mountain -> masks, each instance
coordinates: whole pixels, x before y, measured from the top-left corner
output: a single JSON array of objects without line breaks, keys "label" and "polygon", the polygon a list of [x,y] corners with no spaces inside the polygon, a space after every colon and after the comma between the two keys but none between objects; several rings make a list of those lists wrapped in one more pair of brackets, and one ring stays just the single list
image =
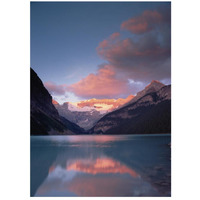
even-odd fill
[{"label": "mountain", "polygon": [[164,84],[156,80],[152,80],[151,83],[146,86],[142,91],[138,92],[134,99],[131,100],[127,103],[123,105],[125,106],[135,102],[139,99],[145,95],[149,93],[158,91],[160,89],[165,86]]},{"label": "mountain", "polygon": [[133,99],[134,97],[132,94],[125,99],[121,98],[117,99],[91,99],[74,103],[68,102],[63,103],[65,104],[60,105],[57,101],[53,100],[52,102],[58,111],[60,115],[75,123],[87,130],[93,127],[96,122],[106,114],[122,106],[126,103]]},{"label": "mountain", "polygon": [[52,103],[52,98],[51,96],[44,86],[42,82],[32,68],[31,70],[31,135],[50,135],[57,134],[55,135],[62,134],[79,134],[83,133],[83,129],[82,129],[77,125],[64,118],[60,116],[58,112]]},{"label": "mountain", "polygon": [[121,98],[117,99],[95,99],[95,98],[83,101],[82,101],[75,103],[70,103],[72,104],[76,106],[76,107],[80,109],[83,108],[87,108],[94,109],[101,112],[103,114],[107,112],[112,111],[117,108],[118,108],[128,102],[135,97],[133,96],[135,95],[130,95],[125,99]]},{"label": "mountain", "polygon": [[152,81],[145,89],[137,93],[136,97],[135,97],[125,105],[119,109],[109,113],[99,120],[95,125],[89,132],[91,134],[142,134],[165,133],[171,133],[171,85],[167,86],[157,81]]}]

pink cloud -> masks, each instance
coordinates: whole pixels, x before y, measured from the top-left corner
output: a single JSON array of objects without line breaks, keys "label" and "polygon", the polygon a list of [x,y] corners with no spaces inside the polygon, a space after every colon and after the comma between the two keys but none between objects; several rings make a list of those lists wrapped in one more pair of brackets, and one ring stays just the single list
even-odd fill
[{"label": "pink cloud", "polygon": [[113,40],[117,39],[120,35],[120,33],[118,32],[113,33],[111,36],[110,34],[110,39]]},{"label": "pink cloud", "polygon": [[125,95],[134,94],[139,90],[141,90],[145,83],[155,79],[160,80],[170,78],[171,74],[171,14],[170,9],[168,10],[164,9],[164,11],[159,10],[157,11],[145,11],[140,15],[132,18],[122,23],[121,28],[129,31],[134,34],[139,34],[137,35],[132,35],[132,37],[120,40],[120,32],[115,32],[100,43],[96,49],[98,53],[107,63],[98,69],[97,73],[92,73],[78,82],[69,86],[63,85],[56,85],[52,83],[45,83],[45,85],[51,94],[55,94],[62,95],[66,92],[73,92],[76,96],[84,98],[113,98],[120,97],[120,95]]},{"label": "pink cloud", "polygon": [[114,32],[116,33],[111,34],[108,39],[106,39],[99,43],[99,46],[97,47],[97,51],[100,49],[108,48],[111,47],[114,42],[119,41],[118,39],[120,35],[120,33],[118,32]]},{"label": "pink cloud", "polygon": [[94,97],[99,98],[110,97],[112,98],[127,92],[128,89],[127,84],[127,80],[123,80],[117,77],[113,67],[110,65],[104,65],[103,67],[99,68],[98,72],[95,74],[92,73],[78,82],[69,86],[68,89],[75,94],[80,97],[87,98],[92,98]]},{"label": "pink cloud", "polygon": [[132,40],[132,39],[128,38],[111,44],[108,42],[106,42],[110,45],[103,45],[105,46],[100,45],[97,47],[97,51],[100,56],[108,61],[113,65],[120,64],[126,65],[126,63],[131,61],[133,66],[136,62],[140,61],[145,62],[153,59],[154,60],[158,60],[167,54],[169,54],[169,48],[161,47],[161,45],[159,45],[154,37],[149,36],[148,38],[143,38],[138,42]]},{"label": "pink cloud", "polygon": [[109,41],[107,40],[102,40],[104,41],[100,42],[98,48],[107,48],[105,47],[109,46]]},{"label": "pink cloud", "polygon": [[149,31],[153,29],[155,25],[157,25],[162,22],[162,16],[159,12],[155,11],[147,11],[149,10],[142,12],[142,15],[134,17],[126,21],[125,21],[121,24],[121,28],[130,31],[132,33],[137,34],[141,34]]},{"label": "pink cloud", "polygon": [[45,82],[44,85],[51,95],[64,95],[66,91],[66,86],[65,84],[59,85],[54,84],[56,83],[50,82]]}]

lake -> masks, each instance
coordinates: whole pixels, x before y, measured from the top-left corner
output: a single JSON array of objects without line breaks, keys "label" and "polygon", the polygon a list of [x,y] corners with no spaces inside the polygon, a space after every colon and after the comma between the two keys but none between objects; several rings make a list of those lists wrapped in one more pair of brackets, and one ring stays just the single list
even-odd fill
[{"label": "lake", "polygon": [[102,135],[50,136],[31,136],[31,196],[52,196],[108,196],[171,196],[171,149],[169,143],[171,143],[171,135],[163,134],[165,135]]}]

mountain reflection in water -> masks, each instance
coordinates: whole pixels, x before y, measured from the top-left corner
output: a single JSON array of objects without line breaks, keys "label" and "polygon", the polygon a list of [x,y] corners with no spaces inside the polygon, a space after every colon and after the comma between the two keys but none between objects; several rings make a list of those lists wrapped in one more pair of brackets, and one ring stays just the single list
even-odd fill
[{"label": "mountain reflection in water", "polygon": [[67,165],[66,170],[72,170],[85,173],[94,174],[92,175],[103,173],[101,174],[114,173],[118,173],[123,174],[127,173],[134,177],[140,176],[135,172],[135,171],[120,163],[110,158],[99,158],[95,160],[78,160],[70,162],[68,162],[72,164]]},{"label": "mountain reflection in water", "polygon": [[40,183],[36,186],[33,179],[31,187],[37,188],[34,196],[170,196],[171,185],[170,156],[170,147],[167,145],[170,141],[170,136],[85,136],[49,136],[45,137],[31,137],[31,167],[35,166],[38,174],[34,173],[34,168],[31,169],[34,175],[40,176],[40,166],[35,164],[38,162],[43,166],[42,160],[33,160],[32,157],[36,158],[35,154],[38,150],[42,146],[43,150],[48,149],[44,154],[40,151],[41,159],[48,160],[51,152],[57,152],[55,157],[51,160],[51,164],[46,169],[45,175],[42,176]]}]

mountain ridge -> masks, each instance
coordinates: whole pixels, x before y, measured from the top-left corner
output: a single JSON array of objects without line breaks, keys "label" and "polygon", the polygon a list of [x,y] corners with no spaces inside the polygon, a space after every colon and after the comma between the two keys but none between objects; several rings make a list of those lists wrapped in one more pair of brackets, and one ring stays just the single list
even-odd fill
[{"label": "mountain ridge", "polygon": [[31,135],[52,135],[83,134],[132,134],[171,133],[171,85],[165,85],[158,81],[154,80],[149,84],[135,96],[130,94],[127,98],[111,99],[95,99],[95,98],[74,103],[66,102],[61,105],[55,100],[51,96],[36,73],[31,68]]},{"label": "mountain ridge", "polygon": [[126,98],[112,99],[95,99],[95,98],[78,102],[74,103],[68,102],[64,102],[61,106],[57,101],[53,100],[52,101],[54,105],[58,111],[60,115],[79,125],[81,127],[85,129],[85,130],[89,130],[96,122],[106,114],[120,107],[134,98],[134,95],[130,95]]},{"label": "mountain ridge", "polygon": [[156,133],[171,133],[171,85],[164,86],[156,91],[150,90],[145,90],[133,99],[133,102],[130,102],[126,105],[121,108],[109,113],[99,120],[95,125],[89,132],[91,134],[133,134]]},{"label": "mountain ridge", "polygon": [[134,98],[122,106],[122,107],[126,107],[125,106],[137,101],[137,100],[146,94],[150,92],[155,92],[159,90],[160,89],[166,85],[157,80],[152,80],[144,89],[138,92]]},{"label": "mountain ridge", "polygon": [[78,134],[82,133],[83,129],[82,129],[77,125],[73,123],[68,120],[61,117],[60,116],[58,112],[52,103],[52,98],[51,96],[34,70],[31,68],[30,72],[31,80],[31,131],[31,135],[56,135],[63,134],[61,135],[70,134]]}]

